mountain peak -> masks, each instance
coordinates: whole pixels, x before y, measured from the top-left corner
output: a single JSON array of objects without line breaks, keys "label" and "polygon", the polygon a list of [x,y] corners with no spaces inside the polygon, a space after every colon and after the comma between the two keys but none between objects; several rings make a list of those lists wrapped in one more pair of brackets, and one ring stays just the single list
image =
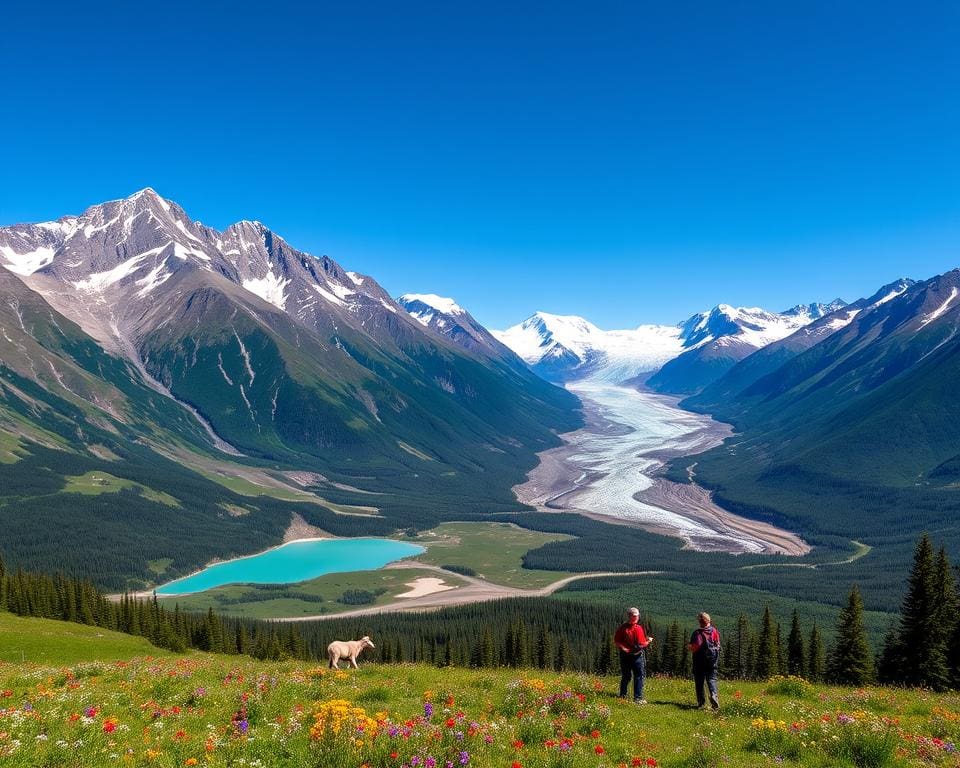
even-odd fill
[{"label": "mountain peak", "polygon": [[421,304],[443,314],[454,315],[462,315],[466,314],[465,310],[452,299],[434,294],[426,294],[408,293],[399,297],[398,302],[405,306],[416,303]]}]

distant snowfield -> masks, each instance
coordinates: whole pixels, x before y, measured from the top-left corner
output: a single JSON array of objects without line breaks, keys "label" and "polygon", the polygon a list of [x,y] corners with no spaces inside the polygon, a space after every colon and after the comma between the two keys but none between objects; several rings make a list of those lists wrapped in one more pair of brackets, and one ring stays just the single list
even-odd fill
[{"label": "distant snowfield", "polygon": [[541,453],[541,464],[530,473],[528,481],[515,489],[520,501],[554,509],[565,509],[629,521],[650,531],[680,538],[692,549],[741,553],[784,552],[798,555],[808,549],[800,539],[767,525],[739,518],[713,505],[706,492],[678,494],[668,505],[651,504],[651,499],[670,498],[669,486],[686,490],[691,488],[668,483],[657,476],[666,455],[688,455],[718,444],[729,431],[726,425],[676,407],[669,398],[596,379],[569,383],[567,387],[582,399],[590,415],[586,427],[563,436],[566,445]]}]

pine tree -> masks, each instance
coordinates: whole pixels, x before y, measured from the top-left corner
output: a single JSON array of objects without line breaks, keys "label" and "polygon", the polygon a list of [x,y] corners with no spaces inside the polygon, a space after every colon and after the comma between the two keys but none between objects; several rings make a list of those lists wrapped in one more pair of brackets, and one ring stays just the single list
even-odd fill
[{"label": "pine tree", "polygon": [[899,636],[895,640],[884,663],[894,665],[893,669],[884,669],[884,677],[913,686],[940,687],[948,677],[946,657],[946,638],[938,622],[940,617],[937,591],[945,589],[945,585],[938,586],[938,578],[931,541],[925,532],[917,544],[907,592],[902,605]]},{"label": "pine tree", "polygon": [[597,662],[595,670],[596,674],[602,676],[611,674],[615,671],[619,671],[619,665],[618,658],[615,646],[611,639],[605,637],[597,658]]},{"label": "pine tree", "polygon": [[847,606],[841,611],[837,628],[837,644],[831,659],[831,678],[838,683],[848,685],[863,685],[872,681],[874,676],[873,661],[863,622],[863,604],[858,585],[854,585],[849,594]]},{"label": "pine tree", "polygon": [[746,614],[741,613],[738,617],[736,629],[731,642],[725,646],[731,648],[731,656],[730,663],[725,668],[732,677],[739,679],[748,679],[754,676],[754,662],[753,658],[754,648],[753,632]]},{"label": "pine tree", "polygon": [[758,679],[765,680],[779,674],[779,651],[777,646],[776,629],[769,606],[766,606],[762,617],[760,634],[758,640],[755,672]]},{"label": "pine tree", "polygon": [[661,661],[661,671],[666,675],[676,676],[682,673],[682,657],[680,651],[680,644],[683,639],[678,622],[674,620],[671,624],[664,637]]},{"label": "pine tree", "polygon": [[480,668],[490,668],[496,665],[494,642],[489,627],[484,630],[475,648],[473,656],[472,666]]},{"label": "pine tree", "polygon": [[803,637],[800,626],[798,611],[795,609],[792,616],[790,633],[788,637],[787,646],[787,674],[803,677],[807,675],[807,671],[806,656]]},{"label": "pine tree", "polygon": [[808,658],[807,677],[810,681],[819,682],[823,680],[826,672],[826,657],[824,645],[820,631],[815,622],[811,630],[808,648]]},{"label": "pine tree", "polygon": [[536,647],[536,666],[540,669],[552,669],[555,654],[552,636],[545,624],[541,624]]},{"label": "pine tree", "polygon": [[786,646],[782,640],[781,623],[776,622],[775,640],[777,663],[777,674],[784,674],[787,668]]},{"label": "pine tree", "polygon": [[928,680],[931,688],[941,691],[949,688],[953,677],[951,669],[950,656],[954,654],[950,644],[958,624],[957,616],[958,601],[954,576],[945,548],[941,547],[936,558],[934,583],[935,627],[937,634],[937,668],[928,671]]}]

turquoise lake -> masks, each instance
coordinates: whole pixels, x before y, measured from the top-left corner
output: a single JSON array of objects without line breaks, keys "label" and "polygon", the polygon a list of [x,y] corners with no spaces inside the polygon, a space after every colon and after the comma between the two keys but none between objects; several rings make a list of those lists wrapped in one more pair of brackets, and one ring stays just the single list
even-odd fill
[{"label": "turquoise lake", "polygon": [[406,557],[422,553],[426,549],[418,545],[387,539],[360,538],[292,542],[256,555],[234,559],[210,566],[197,573],[168,583],[156,589],[158,595],[179,595],[198,592],[229,584],[247,583],[262,584],[284,584],[300,582],[330,573],[373,570]]}]

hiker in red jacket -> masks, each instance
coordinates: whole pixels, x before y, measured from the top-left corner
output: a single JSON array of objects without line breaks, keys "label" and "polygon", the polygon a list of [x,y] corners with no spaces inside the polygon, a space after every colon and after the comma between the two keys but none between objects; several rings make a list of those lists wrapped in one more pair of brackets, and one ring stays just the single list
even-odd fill
[{"label": "hiker in red jacket", "polygon": [[717,629],[712,626],[710,615],[702,611],[698,616],[699,628],[693,632],[688,648],[692,652],[693,669],[698,706],[698,710],[705,708],[704,684],[708,687],[711,707],[715,709],[719,708],[717,681],[720,651],[720,635]]},{"label": "hiker in red jacket", "polygon": [[614,638],[614,642],[618,649],[621,669],[620,698],[626,698],[629,683],[632,675],[633,679],[633,688],[634,702],[640,704],[646,704],[644,697],[645,674],[646,670],[645,659],[645,649],[654,640],[646,636],[644,628],[639,622],[639,611],[635,606],[627,610],[627,620],[617,628]]}]

